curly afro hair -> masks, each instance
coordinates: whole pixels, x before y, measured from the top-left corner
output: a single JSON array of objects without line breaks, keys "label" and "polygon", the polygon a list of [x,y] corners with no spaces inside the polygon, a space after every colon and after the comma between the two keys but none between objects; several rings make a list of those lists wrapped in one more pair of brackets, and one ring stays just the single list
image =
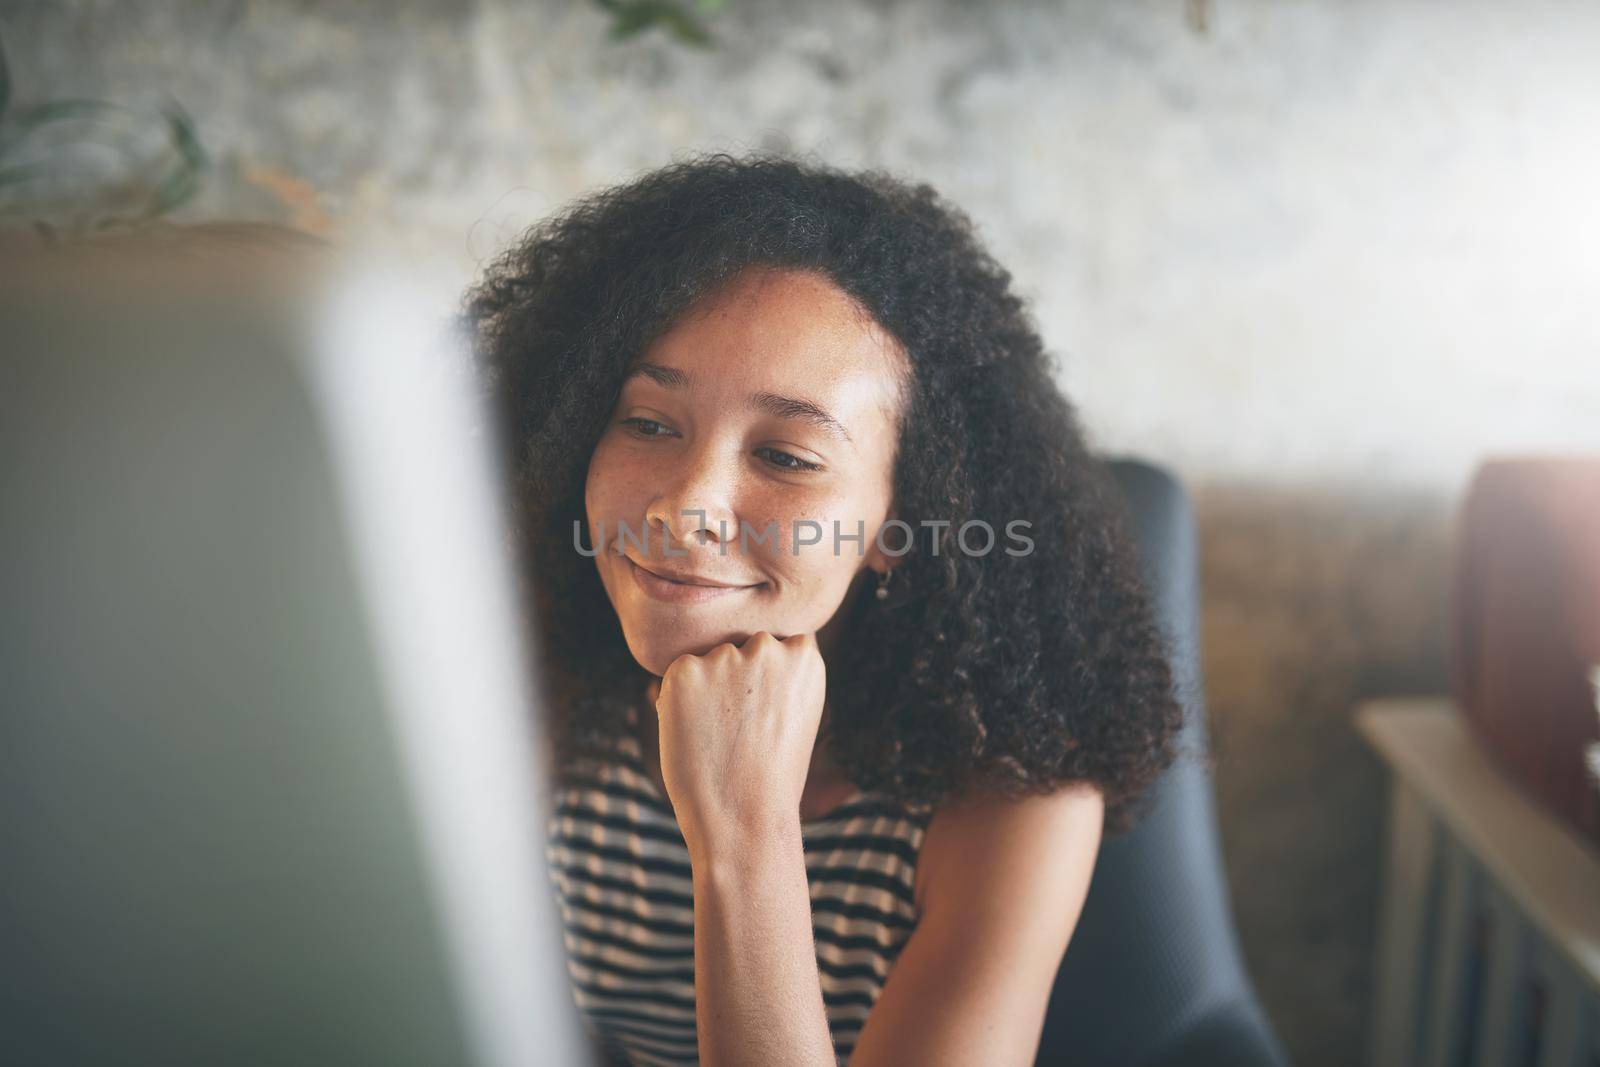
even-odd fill
[{"label": "curly afro hair", "polygon": [[[1142,791],[1170,761],[1181,716],[1165,644],[1147,605],[1120,496],[1104,464],[1090,454],[1075,410],[1057,387],[1052,362],[1008,273],[982,248],[969,218],[925,184],[908,184],[879,169],[850,173],[783,155],[717,153],[684,159],[579,200],[531,229],[493,263],[464,299],[462,316],[489,392],[513,497],[512,520],[550,706],[548,751],[561,778],[620,737],[649,677],[633,659],[592,561],[574,549],[575,521],[585,528],[584,488],[588,462],[612,412],[628,367],[687,309],[752,267],[791,269],[823,276],[866,308],[900,345],[912,371],[892,478],[896,513],[915,530],[927,519],[952,521],[900,557],[889,601],[856,597],[839,652],[829,663],[829,718],[820,739],[855,784],[923,810],[977,786],[1015,798],[1085,781],[1101,790],[1112,834],[1130,826]],[[1025,519],[1036,548],[1026,555],[961,552],[955,532],[973,518],[997,528]]]}]

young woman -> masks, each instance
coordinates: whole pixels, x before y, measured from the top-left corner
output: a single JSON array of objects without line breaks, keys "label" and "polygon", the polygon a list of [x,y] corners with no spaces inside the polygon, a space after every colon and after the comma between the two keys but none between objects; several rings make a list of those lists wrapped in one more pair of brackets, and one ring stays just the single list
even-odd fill
[{"label": "young woman", "polygon": [[1105,824],[1121,829],[1142,789],[1166,763],[1179,713],[1163,648],[1146,606],[1113,484],[1093,456],[1010,276],[981,248],[969,219],[927,187],[775,156],[690,158],[584,199],[533,229],[491,267],[465,304],[499,412],[548,683],[558,784],[546,847],[566,928],[569,970],[582,1017],[619,1063],[1031,1065],[1050,990],[1082,905]]}]

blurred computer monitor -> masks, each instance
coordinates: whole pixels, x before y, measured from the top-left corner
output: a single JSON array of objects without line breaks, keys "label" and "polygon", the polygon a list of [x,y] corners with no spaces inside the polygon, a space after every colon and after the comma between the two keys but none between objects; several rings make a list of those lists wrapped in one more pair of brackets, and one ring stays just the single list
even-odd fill
[{"label": "blurred computer monitor", "polygon": [[559,927],[542,862],[543,760],[525,630],[515,609],[497,472],[467,362],[430,308],[447,307],[402,279],[324,263],[289,287],[188,265],[169,273],[139,258],[38,268],[8,255],[0,292],[0,1052],[5,1064],[511,1065],[589,1063],[562,963]]}]

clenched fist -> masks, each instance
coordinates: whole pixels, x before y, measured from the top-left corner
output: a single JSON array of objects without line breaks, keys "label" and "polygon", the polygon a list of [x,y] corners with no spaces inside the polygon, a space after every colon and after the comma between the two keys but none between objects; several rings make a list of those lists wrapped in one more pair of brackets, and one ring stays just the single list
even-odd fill
[{"label": "clenched fist", "polygon": [[662,676],[656,701],[661,772],[681,830],[692,852],[710,847],[736,846],[742,835],[761,834],[778,819],[796,820],[818,732],[826,693],[826,669],[813,633],[798,634],[782,639],[761,630],[737,646],[725,642],[700,655],[684,654],[673,661]]}]

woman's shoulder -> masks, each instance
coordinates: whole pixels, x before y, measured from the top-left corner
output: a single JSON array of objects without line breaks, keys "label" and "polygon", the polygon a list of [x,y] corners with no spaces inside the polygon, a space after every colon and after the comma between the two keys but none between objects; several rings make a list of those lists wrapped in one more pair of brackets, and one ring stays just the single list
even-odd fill
[{"label": "woman's shoulder", "polygon": [[983,894],[1009,880],[1033,878],[1039,867],[1055,862],[1075,862],[1098,853],[1104,815],[1102,792],[1091,783],[1073,783],[1050,792],[1015,797],[980,786],[942,800],[927,816],[919,854],[914,894],[919,913],[924,913],[935,896],[956,900]]}]

